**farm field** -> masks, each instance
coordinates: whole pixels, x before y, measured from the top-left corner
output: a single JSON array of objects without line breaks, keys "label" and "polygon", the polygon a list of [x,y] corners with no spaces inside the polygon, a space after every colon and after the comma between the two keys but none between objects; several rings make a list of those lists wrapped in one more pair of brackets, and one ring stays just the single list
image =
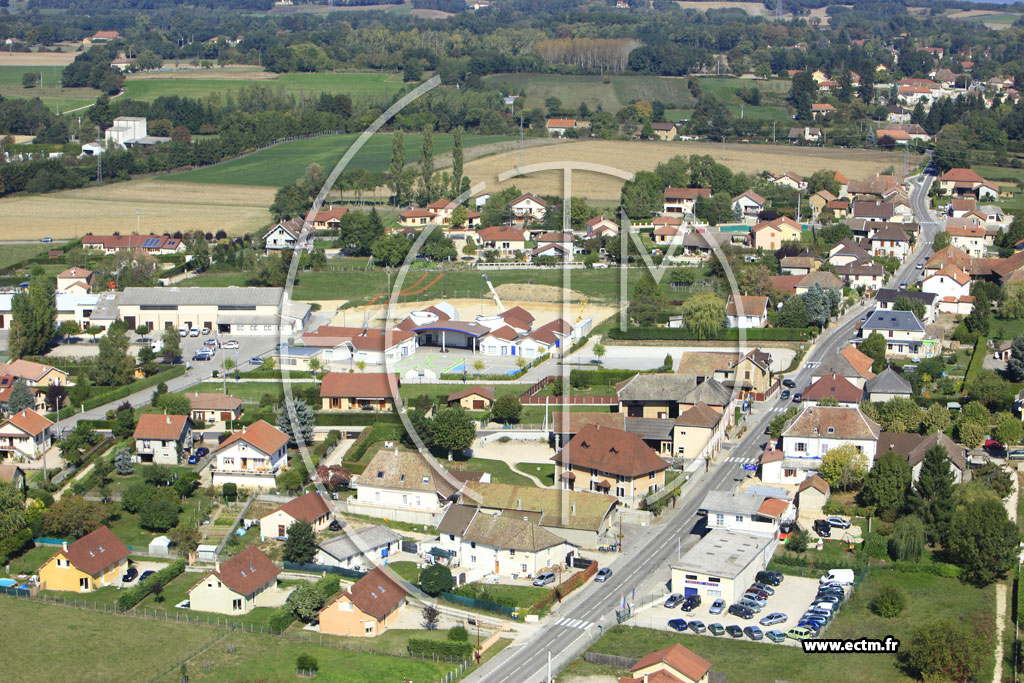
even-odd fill
[{"label": "farm field", "polygon": [[35,66],[44,65],[48,67],[55,66],[59,68],[71,63],[78,53],[72,52],[0,52],[0,66]]},{"label": "farm field", "polygon": [[960,11],[955,11],[946,15],[950,18],[982,23],[989,28],[997,30],[1005,29],[1013,24],[1023,16],[1019,13],[1014,13],[1000,12],[996,10],[964,10]]},{"label": "farm field", "polygon": [[214,93],[222,93],[256,84],[269,86],[274,88],[281,87],[289,94],[345,93],[351,95],[393,95],[404,86],[400,76],[382,73],[292,73],[276,75],[253,68],[244,70],[208,70],[142,74],[129,76],[125,84],[126,97],[149,102],[163,95],[174,95],[196,98],[202,98]]},{"label": "farm field", "polygon": [[104,186],[62,191],[34,196],[19,196],[0,199],[0,211],[5,217],[0,233],[0,241],[22,239],[27,235],[60,238],[75,238],[88,233],[101,234],[134,232],[136,228],[136,210],[141,209],[141,231],[158,233],[201,229],[205,231],[224,229],[228,234],[242,234],[262,227],[272,220],[267,208],[273,202],[274,188],[213,186],[194,183],[181,183],[174,187],[148,178]]},{"label": "farm field", "polygon": [[[767,169],[792,171],[807,176],[820,169],[836,169],[851,178],[860,178],[875,174],[891,166],[902,167],[902,155],[898,153],[858,149],[795,147],[789,145],[729,144],[723,145],[703,142],[617,141],[588,141],[563,143],[555,147],[527,148],[524,154],[524,165],[555,161],[573,161],[612,165],[626,171],[652,170],[657,164],[677,155],[710,155],[736,172],[756,173]],[[509,151],[470,161],[465,164],[465,173],[476,182],[486,183],[488,192],[515,184],[520,190],[544,194],[561,194],[563,180],[561,171],[551,171],[529,177],[511,178],[499,183],[496,176],[519,165],[519,152]],[[574,194],[586,199],[601,200],[618,200],[622,181],[615,177],[577,171],[574,175]],[[916,157],[910,160],[912,165],[919,161]]]},{"label": "farm field", "polygon": [[[283,143],[248,155],[212,166],[161,176],[155,179],[160,182],[197,183],[262,186],[277,188],[294,181],[301,176],[309,164],[318,162],[328,173],[359,135],[353,134],[325,136]],[[392,134],[375,134],[365,145],[351,162],[352,167],[361,167],[376,171],[384,171],[390,162]],[[405,136],[405,151],[407,163],[416,163],[419,159],[423,136],[410,134]],[[465,135],[463,139],[464,148],[493,143],[511,141],[512,137]],[[451,135],[434,135],[435,158],[451,152],[452,140]]]}]

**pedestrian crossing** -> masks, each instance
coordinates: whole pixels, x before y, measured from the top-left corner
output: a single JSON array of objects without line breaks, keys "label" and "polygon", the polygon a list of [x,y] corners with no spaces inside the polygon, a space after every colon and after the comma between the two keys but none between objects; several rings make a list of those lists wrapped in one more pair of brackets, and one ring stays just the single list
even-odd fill
[{"label": "pedestrian crossing", "polygon": [[728,463],[743,464],[752,464],[758,461],[758,457],[742,457],[735,456],[731,457],[727,457],[724,461]]},{"label": "pedestrian crossing", "polygon": [[792,407],[789,403],[785,403],[787,404],[777,405],[772,407],[768,412],[773,413],[779,413],[784,412],[788,410]]},{"label": "pedestrian crossing", "polygon": [[556,626],[563,626],[567,628],[575,628],[581,630],[586,630],[595,625],[593,622],[577,619],[572,619],[564,617],[555,623]]},{"label": "pedestrian crossing", "polygon": [[818,368],[821,364],[821,362],[815,361],[813,362],[809,362],[805,364],[805,367],[809,369]]}]

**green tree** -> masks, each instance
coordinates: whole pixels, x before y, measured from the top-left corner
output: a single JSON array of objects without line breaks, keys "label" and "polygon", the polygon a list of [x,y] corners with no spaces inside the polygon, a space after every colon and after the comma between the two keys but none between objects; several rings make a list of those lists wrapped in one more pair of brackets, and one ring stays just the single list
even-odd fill
[{"label": "green tree", "polygon": [[453,141],[452,160],[453,158],[452,173],[452,188],[449,193],[449,198],[453,199],[462,191],[464,168],[463,144],[462,139],[463,130],[461,126],[453,129],[452,133]]},{"label": "green tree", "polygon": [[423,137],[421,149],[421,160],[420,167],[423,193],[421,198],[424,205],[433,202],[437,197],[434,175],[434,156],[433,133],[432,128],[428,127],[423,130]]},{"label": "green tree", "polygon": [[657,313],[661,311],[663,304],[662,295],[660,287],[649,271],[645,270],[634,286],[628,310],[629,316],[642,326],[655,324],[657,318]]},{"label": "green tree", "polygon": [[592,352],[597,359],[603,358],[607,350],[603,343],[597,341],[592,348]]},{"label": "green tree", "polygon": [[11,320],[8,341],[8,350],[13,358],[22,358],[28,355],[39,355],[45,352],[56,331],[56,305],[54,280],[45,276],[42,272],[34,272],[30,280],[29,288],[14,295],[11,301]]},{"label": "green tree", "polygon": [[1001,413],[996,417],[995,427],[993,431],[993,437],[1005,445],[1010,444],[1018,444],[1024,436],[1024,428],[1022,428],[1021,420],[1010,413]]},{"label": "green tree", "polygon": [[194,526],[185,522],[180,522],[177,526],[170,530],[167,535],[175,546],[179,556],[184,557],[196,549],[201,539],[199,530]]},{"label": "green tree", "polygon": [[810,319],[807,308],[803,298],[799,296],[794,295],[787,298],[779,312],[779,326],[787,328],[805,328],[810,326]]},{"label": "green tree", "polygon": [[786,543],[786,548],[794,552],[799,553],[805,552],[810,542],[810,535],[808,531],[801,528],[787,536]]},{"label": "green tree", "polygon": [[111,429],[113,436],[119,439],[125,439],[129,438],[133,435],[136,425],[136,420],[134,411],[130,406],[126,408],[119,408],[115,414],[114,423]]},{"label": "green tree", "polygon": [[35,404],[35,393],[28,385],[24,379],[19,378],[13,383],[8,401],[8,408],[11,413],[16,413],[28,408],[34,408]]},{"label": "green tree", "polygon": [[909,463],[899,454],[889,451],[880,458],[866,476],[861,494],[863,503],[874,507],[879,517],[886,521],[893,521],[905,506],[907,493],[911,484],[912,475]]},{"label": "green tree", "polygon": [[887,347],[885,339],[879,332],[874,332],[869,335],[865,341],[861,343],[858,350],[873,359],[872,371],[877,374],[881,372],[886,366],[885,356]]},{"label": "green tree", "polygon": [[964,405],[961,413],[960,422],[972,422],[981,426],[987,429],[992,420],[990,412],[983,403],[977,401],[973,401]]},{"label": "green tree", "polygon": [[128,485],[122,493],[121,506],[124,511],[134,514],[142,510],[153,499],[157,489],[153,486],[140,481],[136,481]]},{"label": "green tree", "polygon": [[290,437],[289,445],[297,448],[300,437],[303,444],[311,444],[316,419],[315,414],[308,404],[299,399],[284,399],[275,410],[278,428]]},{"label": "green tree", "polygon": [[412,242],[404,236],[398,233],[379,237],[371,244],[371,252],[377,264],[388,267],[393,267],[402,263],[406,258],[412,246]]},{"label": "green tree", "polygon": [[508,424],[518,422],[522,411],[522,405],[518,397],[513,394],[505,394],[498,397],[494,402],[493,407],[491,412],[494,419]]},{"label": "green tree", "polygon": [[180,337],[178,331],[172,328],[166,328],[161,337],[161,352],[165,363],[169,364],[175,362],[182,354],[180,342]]},{"label": "green tree", "polygon": [[896,520],[888,545],[889,553],[893,560],[915,562],[920,560],[924,553],[926,538],[925,526],[921,519],[914,515],[909,515]]},{"label": "green tree", "polygon": [[913,312],[916,317],[920,320],[924,320],[926,315],[926,309],[924,303],[917,299],[911,299],[906,296],[898,296],[893,305],[893,310]]},{"label": "green tree", "polygon": [[131,382],[135,365],[134,360],[128,352],[129,344],[127,334],[122,330],[116,330],[112,327],[100,341],[99,346],[99,353],[92,371],[92,378],[95,383],[104,386],[122,386]]},{"label": "green tree", "polygon": [[133,474],[134,470],[134,466],[131,459],[131,455],[129,449],[125,446],[117,448],[113,461],[116,473],[121,476],[127,476]]},{"label": "green tree", "polygon": [[76,321],[72,320],[65,320],[60,323],[58,327],[58,333],[67,340],[81,333],[82,329]]},{"label": "green tree", "polygon": [[450,453],[462,453],[471,445],[476,435],[475,425],[469,415],[459,407],[452,407],[439,410],[430,422],[429,433],[431,442],[437,446],[446,450]]},{"label": "green tree", "polygon": [[289,604],[294,614],[305,623],[309,623],[315,619],[324,604],[324,598],[321,592],[315,584],[302,581],[289,598]]},{"label": "green tree", "polygon": [[980,447],[985,440],[987,428],[980,425],[974,422],[966,421],[962,421],[957,428],[957,432],[958,440],[965,446],[969,448],[975,448]]},{"label": "green tree", "polygon": [[298,563],[310,563],[317,552],[317,547],[315,535],[311,525],[305,521],[297,520],[287,528],[287,538],[282,549],[282,557],[284,561]]},{"label": "green tree", "polygon": [[446,566],[438,564],[431,564],[424,568],[420,573],[419,581],[421,589],[429,595],[436,596],[441,593],[445,593],[450,592],[454,584],[450,569]]},{"label": "green tree", "polygon": [[993,498],[980,498],[959,507],[953,515],[949,527],[947,546],[952,559],[963,571],[962,578],[975,585],[984,586],[1002,578],[1016,564],[1020,534],[1015,524],[1009,520],[1006,509],[1000,500]]},{"label": "green tree", "polygon": [[138,517],[140,525],[145,529],[160,532],[168,531],[178,524],[178,518],[181,508],[176,495],[172,489],[160,489],[140,511]]},{"label": "green tree", "polygon": [[389,185],[393,191],[394,203],[397,206],[401,206],[405,203],[407,196],[404,176],[403,172],[405,164],[405,152],[403,131],[401,129],[394,131],[392,143],[392,154],[389,169]]},{"label": "green tree", "polygon": [[928,681],[964,681],[975,680],[987,657],[991,657],[991,648],[986,637],[975,627],[958,618],[950,618],[943,620],[935,620],[917,628],[905,650],[905,662],[916,678]]},{"label": "green tree", "polygon": [[777,415],[771,420],[769,427],[769,434],[773,440],[778,440],[781,436],[783,430],[787,422],[799,413],[799,407],[793,406],[784,412]]},{"label": "green tree", "polygon": [[891,619],[897,617],[905,609],[907,602],[907,597],[905,592],[897,586],[884,586],[872,600],[870,604],[871,610],[880,617]]},{"label": "green tree", "polygon": [[107,522],[110,516],[110,512],[107,506],[100,503],[86,500],[82,496],[70,495],[65,495],[44,512],[42,518],[42,530],[45,535],[53,537],[77,539],[93,531]]},{"label": "green tree", "polygon": [[950,233],[943,231],[936,233],[933,243],[933,250],[937,252],[949,246],[950,246],[952,237]]},{"label": "green tree", "polygon": [[1014,475],[998,463],[990,461],[973,471],[971,482],[980,484],[992,492],[1001,500],[1010,496],[1013,490]]},{"label": "green tree", "polygon": [[866,456],[857,450],[856,446],[849,444],[843,444],[838,447],[830,449],[823,457],[819,473],[829,484],[833,490],[847,490],[857,487],[864,479],[868,472],[870,464]]},{"label": "green tree", "polygon": [[1009,383],[992,370],[982,370],[976,379],[968,385],[968,395],[972,398],[980,401],[990,408],[999,404],[1010,392],[1010,387]]},{"label": "green tree", "polygon": [[909,500],[909,505],[924,522],[928,541],[934,544],[945,538],[952,515],[954,502],[954,478],[950,468],[948,453],[945,447],[937,445],[927,449],[922,463],[920,475],[914,485],[912,494]]},{"label": "green tree", "polygon": [[185,393],[177,392],[172,393],[164,393],[160,398],[157,407],[170,415],[183,415],[188,416],[191,412],[191,401]]},{"label": "green tree", "polygon": [[949,411],[946,407],[938,403],[934,403],[922,414],[921,423],[925,434],[931,434],[937,432],[943,432],[950,426],[951,422]]},{"label": "green tree", "polygon": [[698,339],[705,339],[716,336],[725,328],[725,300],[711,292],[698,294],[686,300],[681,309],[685,325]]},{"label": "green tree", "polygon": [[25,496],[23,492],[10,483],[0,481],[0,538],[9,538],[25,527],[26,523]]}]

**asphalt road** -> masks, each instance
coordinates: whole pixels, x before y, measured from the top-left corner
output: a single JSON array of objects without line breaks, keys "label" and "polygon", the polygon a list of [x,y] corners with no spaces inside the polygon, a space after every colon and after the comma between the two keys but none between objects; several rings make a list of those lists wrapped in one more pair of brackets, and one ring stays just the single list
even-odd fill
[{"label": "asphalt road", "polygon": [[[689,532],[698,524],[697,509],[709,490],[734,490],[744,474],[741,466],[734,458],[758,458],[766,441],[764,432],[771,419],[790,405],[790,401],[779,399],[755,420],[742,439],[722,461],[689,485],[677,505],[658,525],[625,538],[622,553],[611,565],[614,574],[603,585],[593,582],[577,591],[562,609],[526,640],[514,643],[467,678],[470,683],[535,683],[548,680],[548,669],[554,675],[583,652],[600,635],[604,628],[616,624],[615,613],[625,595],[630,595],[642,581],[661,574],[680,547],[690,546],[698,539]],[[801,388],[808,384],[815,365],[840,350],[853,337],[860,317],[875,304],[869,303],[856,305],[819,337],[799,370],[789,375]],[[935,175],[925,175],[913,183],[911,202],[922,230],[915,252],[895,274],[889,287],[912,282],[921,276],[915,265],[928,256],[937,226],[927,210],[927,193]]]}]

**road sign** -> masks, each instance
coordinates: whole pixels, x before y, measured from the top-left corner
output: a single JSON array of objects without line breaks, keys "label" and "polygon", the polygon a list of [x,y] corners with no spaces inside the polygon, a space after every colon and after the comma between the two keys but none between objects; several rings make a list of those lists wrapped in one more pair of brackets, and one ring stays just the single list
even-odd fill
[{"label": "road sign", "polygon": [[757,467],[756,465],[752,464],[743,464],[743,469],[747,471],[756,471]]}]

